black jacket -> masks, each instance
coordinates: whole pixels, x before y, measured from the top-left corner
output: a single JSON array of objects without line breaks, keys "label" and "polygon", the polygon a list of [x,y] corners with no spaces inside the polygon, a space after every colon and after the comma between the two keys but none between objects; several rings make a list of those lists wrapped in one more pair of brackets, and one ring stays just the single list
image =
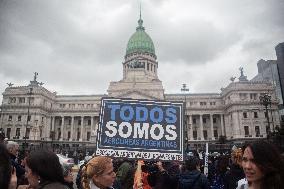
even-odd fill
[{"label": "black jacket", "polygon": [[243,169],[239,166],[234,164],[231,165],[233,166],[231,166],[229,171],[226,172],[224,179],[224,189],[235,189],[237,186],[237,182],[242,179],[246,177],[245,176]]},{"label": "black jacket", "polygon": [[16,160],[16,156],[12,155],[14,154],[9,154],[10,156],[11,163],[13,167],[15,167],[17,179],[18,186],[20,184],[24,184],[20,182],[24,179],[25,171],[24,167],[19,164]]},{"label": "black jacket", "polygon": [[187,188],[196,189],[209,189],[209,184],[207,179],[205,175],[201,173],[197,170],[192,170],[194,171],[186,171],[179,176],[178,189],[189,189]]}]

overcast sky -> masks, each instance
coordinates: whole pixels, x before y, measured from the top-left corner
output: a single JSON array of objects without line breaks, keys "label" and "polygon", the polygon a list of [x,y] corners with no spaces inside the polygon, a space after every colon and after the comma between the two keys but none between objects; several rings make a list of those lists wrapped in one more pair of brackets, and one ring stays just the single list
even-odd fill
[{"label": "overcast sky", "polygon": [[[27,85],[33,78],[33,72],[39,72],[38,80],[45,83],[44,87],[61,95],[78,94],[106,94],[110,81],[119,81],[122,77],[122,65],[128,40],[135,30],[139,16],[139,0],[0,0],[0,93],[4,91],[8,82],[12,82],[16,86]],[[284,41],[284,0],[147,0],[142,0],[142,17],[146,31],[151,37],[154,43],[158,62],[159,62],[158,75],[163,84],[166,93],[179,93],[182,83],[186,83],[191,93],[220,92],[220,87],[225,87],[229,84],[231,76],[239,77],[239,67],[243,67],[245,75],[251,80],[257,73],[257,60],[262,59],[276,59],[275,46],[279,43]]]}]

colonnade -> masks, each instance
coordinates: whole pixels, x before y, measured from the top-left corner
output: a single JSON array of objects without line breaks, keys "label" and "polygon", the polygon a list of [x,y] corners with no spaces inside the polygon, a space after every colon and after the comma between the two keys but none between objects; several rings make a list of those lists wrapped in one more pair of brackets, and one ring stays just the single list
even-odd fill
[{"label": "colonnade", "polygon": [[[57,136],[57,139],[58,137],[60,141],[66,140],[73,141],[77,141],[79,138],[79,141],[84,141],[88,140],[86,136],[88,132],[90,132],[90,136],[94,134],[93,133],[97,128],[97,126],[99,118],[98,116],[53,116],[52,115],[51,120],[50,132],[54,131],[54,137]],[[67,132],[70,132],[69,136],[67,138],[66,136]],[[69,123],[67,124],[65,123],[68,119]],[[75,125],[75,120],[79,122]],[[69,119],[70,120],[72,121],[70,123]],[[80,133],[79,137],[78,133]],[[90,124],[89,122],[90,119]]]},{"label": "colonnade", "polygon": [[[210,140],[216,140],[215,136],[214,135],[214,127],[215,129],[216,127],[218,136],[223,135],[225,135],[224,120],[224,116],[223,114],[192,114],[190,115],[186,115],[185,118],[186,128],[185,128],[187,132],[186,132],[188,140],[209,140],[205,138],[207,137],[204,137],[204,131],[206,131],[208,130],[204,128],[205,126],[203,122],[203,118],[208,118],[208,115],[209,115],[209,122],[210,120],[209,128],[211,136],[209,137],[211,138]],[[193,132],[195,131],[197,132],[197,136],[195,137],[193,136]],[[213,115],[215,119],[216,117],[216,122],[214,125],[213,120]],[[193,119],[195,119],[194,123],[193,124]],[[199,117],[199,121],[197,121],[198,119]]]}]

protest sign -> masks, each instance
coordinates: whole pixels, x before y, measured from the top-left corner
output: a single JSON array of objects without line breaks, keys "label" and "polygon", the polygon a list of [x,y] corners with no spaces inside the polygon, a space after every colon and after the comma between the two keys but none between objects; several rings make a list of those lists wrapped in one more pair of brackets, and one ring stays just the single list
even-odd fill
[{"label": "protest sign", "polygon": [[184,145],[183,134],[184,136],[183,125],[183,102],[154,101],[148,100],[120,99],[112,98],[103,98],[101,104],[100,119],[97,136],[97,147],[96,154],[98,155],[116,157],[125,157],[130,159],[167,160],[174,160],[183,161],[184,151],[183,149]]}]

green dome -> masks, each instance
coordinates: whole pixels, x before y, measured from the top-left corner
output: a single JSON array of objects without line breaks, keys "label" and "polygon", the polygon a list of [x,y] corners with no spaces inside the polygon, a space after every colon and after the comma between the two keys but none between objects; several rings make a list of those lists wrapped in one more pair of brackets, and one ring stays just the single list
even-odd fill
[{"label": "green dome", "polygon": [[155,55],[155,50],[153,42],[149,35],[146,33],[144,27],[142,26],[143,22],[144,21],[140,18],[138,21],[139,26],[136,28],[136,32],[131,36],[128,42],[126,50],[126,55],[136,52],[150,53],[151,54]]}]

